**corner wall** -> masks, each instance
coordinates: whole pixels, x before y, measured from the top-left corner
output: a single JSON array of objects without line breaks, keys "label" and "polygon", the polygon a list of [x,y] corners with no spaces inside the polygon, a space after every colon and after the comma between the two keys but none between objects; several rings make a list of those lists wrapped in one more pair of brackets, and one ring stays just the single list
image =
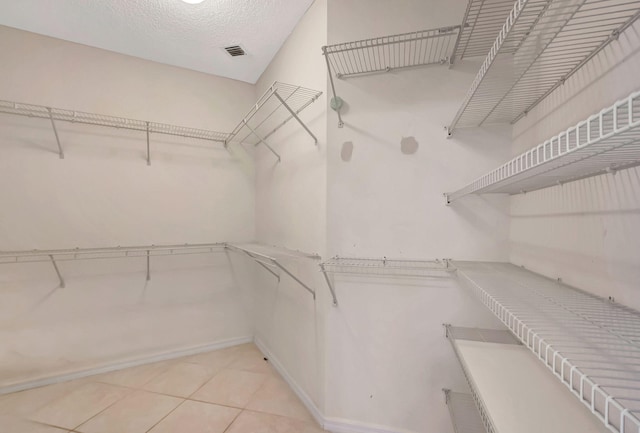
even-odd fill
[{"label": "corner wall", "polygon": [[[511,201],[510,261],[553,278],[561,278],[564,282],[603,297],[613,296],[617,302],[640,310],[639,282],[640,278],[640,171],[638,167],[612,174],[602,175],[521,195],[512,196]],[[551,137],[617,101],[640,89],[640,21],[629,28],[533,110],[529,114],[514,125],[513,154],[520,153],[543,142]]]},{"label": "corner wall", "polygon": [[[50,121],[1,114],[0,123],[0,251],[17,250],[245,241],[254,239],[255,193],[252,156],[241,153],[236,146],[228,153],[221,144],[151,135],[151,166],[146,166],[146,139],[144,133],[57,122],[57,126],[66,158],[60,161]],[[0,265],[0,355],[1,362],[0,386],[65,373],[252,336],[252,322],[241,293],[229,271],[228,261],[224,254],[151,258],[151,281],[146,281],[145,259],[72,261],[58,263],[67,283],[61,289],[51,263]],[[254,86],[248,84],[173,67],[0,26],[0,99],[213,130],[230,131],[255,100]]]},{"label": "corner wall", "polygon": [[[328,256],[342,256],[434,259],[439,258],[503,261],[508,260],[508,197],[475,197],[446,207],[443,193],[457,189],[509,157],[511,127],[486,128],[480,131],[458,131],[448,140],[444,128],[452,120],[483,59],[471,59],[452,66],[437,65],[336,80],[336,90],[348,105],[343,111],[344,128],[338,129],[336,113],[329,111],[328,184]],[[466,385],[442,326],[443,322],[462,326],[501,327],[495,318],[452,278],[401,279],[359,276],[335,276],[339,308],[330,309],[327,318],[327,415],[332,432],[452,432],[452,427],[441,389],[446,387],[464,391]],[[459,24],[464,14],[466,1],[376,0],[329,0],[329,44]],[[417,152],[406,154],[401,150],[401,141],[417,142]],[[353,143],[352,158],[342,158],[342,143]]]}]

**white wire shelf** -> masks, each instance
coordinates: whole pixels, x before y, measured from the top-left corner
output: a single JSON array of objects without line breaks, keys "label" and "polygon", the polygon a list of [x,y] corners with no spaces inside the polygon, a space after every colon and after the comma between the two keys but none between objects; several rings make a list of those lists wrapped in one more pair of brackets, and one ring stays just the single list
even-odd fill
[{"label": "white wire shelf", "polygon": [[562,284],[510,264],[500,263],[455,262],[458,275],[463,282],[467,283],[484,304],[490,309],[558,380],[611,431],[621,433],[640,433],[640,317],[640,313]]},{"label": "white wire shelf", "polygon": [[338,305],[336,296],[335,285],[330,277],[330,274],[344,274],[383,277],[397,277],[430,278],[445,277],[450,275],[455,269],[450,265],[449,260],[414,260],[378,258],[357,258],[335,257],[319,264],[322,273],[333,297],[334,306]]},{"label": "white wire shelf", "polygon": [[363,40],[341,43],[323,47],[323,52],[329,63],[329,72],[339,78],[346,78],[358,75],[389,71],[398,69],[436,64],[443,64],[448,63],[457,37],[459,26],[446,27],[379,37]]},{"label": "white wire shelf", "polygon": [[459,35],[452,56],[452,63],[456,60],[468,57],[482,56],[486,56],[501,29],[513,6],[513,0],[469,0]]},{"label": "white wire shelf", "polygon": [[476,407],[472,394],[454,392],[450,390],[444,389],[446,403],[448,407],[454,429],[454,433],[487,433],[480,415]]},{"label": "white wire shelf", "polygon": [[226,146],[231,141],[235,140],[241,144],[245,143],[254,145],[263,144],[281,161],[280,156],[267,141],[273,134],[294,118],[312,138],[317,145],[317,138],[297,115],[320,97],[323,92],[303,87],[279,82],[274,82],[272,86],[260,97],[256,103],[226,139]]},{"label": "white wire shelf", "polygon": [[0,100],[0,113],[36,118],[47,119],[51,122],[58,146],[60,158],[65,158],[55,122],[59,121],[82,124],[145,132],[147,139],[147,161],[150,165],[150,150],[149,146],[150,134],[158,134],[203,140],[222,143],[227,141],[229,134],[221,132],[153,122],[71,110]]},{"label": "white wire shelf", "polygon": [[457,127],[471,127],[485,124],[517,121],[607,45],[616,38],[640,16],[640,3],[636,0],[516,0],[508,16],[455,117],[449,126],[449,134]]},{"label": "white wire shelf", "polygon": [[333,77],[344,78],[429,65],[449,63],[455,46],[460,26],[450,26],[407,33],[384,36],[368,39],[342,43],[321,47],[324,54],[333,95],[331,102],[332,107],[337,113],[339,122],[337,126],[342,127],[343,123],[340,111],[344,101],[337,95]]},{"label": "white wire shelf", "polygon": [[468,194],[493,193],[506,193],[513,194],[536,190],[609,172],[614,172],[640,164],[640,92],[636,92],[631,95],[524,153],[477,179],[460,190],[445,194],[448,204]]},{"label": "white wire shelf", "polygon": [[86,260],[99,260],[125,258],[146,258],[147,274],[147,281],[150,281],[150,258],[156,256],[202,254],[224,252],[225,243],[205,243],[201,244],[150,245],[144,246],[125,246],[94,248],[57,249],[45,250],[7,251],[0,251],[0,265],[27,263],[51,262],[58,277],[61,287],[65,288],[65,282],[57,263],[61,261]]}]

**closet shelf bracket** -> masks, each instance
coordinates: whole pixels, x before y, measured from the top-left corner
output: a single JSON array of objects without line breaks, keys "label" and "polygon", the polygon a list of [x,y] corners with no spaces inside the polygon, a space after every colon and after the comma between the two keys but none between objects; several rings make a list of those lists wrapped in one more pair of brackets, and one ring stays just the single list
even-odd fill
[{"label": "closet shelf bracket", "polygon": [[[295,119],[317,144],[317,138],[300,118],[298,114],[322,96],[322,92],[304,87],[283,83],[276,81],[258,100],[245,116],[225,139],[225,147],[235,140],[241,144],[247,143],[256,146],[263,143],[277,158],[280,163],[280,157],[266,140],[291,120]],[[255,140],[248,141],[253,136]]]},{"label": "closet shelf bracket", "polygon": [[64,159],[64,154],[59,137],[57,129],[51,108],[47,107],[47,112],[48,110],[49,117],[53,130],[58,148],[59,152],[59,157],[60,159]]},{"label": "closet shelf bracket", "polygon": [[316,300],[316,295],[314,290],[296,276],[276,258],[240,246],[227,243],[225,244],[225,248],[234,252],[248,256],[262,267],[267,270],[280,281],[280,276],[275,272],[268,268],[271,266],[276,268],[283,272],[294,280],[303,288],[312,295],[313,299]]},{"label": "closet shelf bracket", "polygon": [[56,262],[53,255],[51,253],[49,256],[50,259],[54,269],[58,277],[60,283],[59,287],[61,288],[65,288],[65,282],[63,278]]}]

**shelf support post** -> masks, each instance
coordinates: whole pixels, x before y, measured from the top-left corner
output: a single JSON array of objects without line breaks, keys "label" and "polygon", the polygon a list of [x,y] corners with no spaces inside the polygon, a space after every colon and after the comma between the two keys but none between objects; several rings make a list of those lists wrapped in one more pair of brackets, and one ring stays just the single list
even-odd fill
[{"label": "shelf support post", "polygon": [[246,119],[243,119],[243,123],[260,141],[262,143],[278,158],[278,162],[282,161],[281,160],[280,156],[254,129],[250,127]]},{"label": "shelf support post", "polygon": [[310,130],[301,120],[298,116],[289,106],[277,92],[278,91],[274,91],[273,94],[281,103],[291,115],[292,117],[296,119],[299,123],[307,132],[314,140],[314,142],[317,146],[318,143],[318,139],[317,138]]},{"label": "shelf support post", "polygon": [[61,288],[65,288],[65,282],[63,278],[55,260],[52,254],[49,255],[51,262],[57,275],[59,279],[60,285],[59,287]]},{"label": "shelf support post", "polygon": [[61,145],[56,126],[53,116],[51,108],[47,107],[47,109],[54,133],[59,151],[59,157],[60,159],[64,159],[64,154],[63,149]]},{"label": "shelf support post", "polygon": [[322,272],[333,299],[333,306],[337,308],[338,304],[337,298],[335,293],[335,289],[326,271],[323,263],[321,263],[320,266]]},{"label": "shelf support post", "polygon": [[244,251],[244,253],[254,260],[254,261],[264,269],[270,273],[280,282],[280,275],[274,271],[251,254],[247,251]]},{"label": "shelf support post", "polygon": [[325,58],[333,96],[333,101],[336,101],[336,108],[335,110],[337,114],[339,122],[338,125],[339,129],[344,127],[344,123],[341,116],[340,110],[342,104],[338,103],[340,99],[336,94],[335,86],[327,51],[326,46],[322,46],[322,50]]},{"label": "shelf support post", "polygon": [[148,249],[146,252],[146,281],[150,281],[150,252]]},{"label": "shelf support post", "polygon": [[147,165],[150,166],[151,164],[150,145],[150,135],[149,122],[146,122],[146,140],[147,160]]}]

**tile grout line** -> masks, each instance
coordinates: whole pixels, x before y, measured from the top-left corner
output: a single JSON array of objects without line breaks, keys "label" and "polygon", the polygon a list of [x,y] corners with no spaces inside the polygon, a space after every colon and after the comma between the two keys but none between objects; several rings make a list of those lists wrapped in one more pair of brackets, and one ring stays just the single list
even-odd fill
[{"label": "tile grout line", "polygon": [[[114,405],[128,397],[129,395],[133,394],[135,390],[134,390],[130,388],[123,387],[119,388],[123,388],[133,391],[128,393],[121,398],[118,399],[111,404],[106,407],[102,410],[92,416],[70,430],[76,431],[80,431],[77,429],[83,425],[93,419],[107,410]],[[113,386],[115,385],[110,385]]]},{"label": "tile grout line", "polygon": [[147,433],[157,426],[159,424],[175,411],[187,401],[186,399],[181,402],[174,408],[170,411],[164,416],[154,424],[147,430],[144,432]]}]

